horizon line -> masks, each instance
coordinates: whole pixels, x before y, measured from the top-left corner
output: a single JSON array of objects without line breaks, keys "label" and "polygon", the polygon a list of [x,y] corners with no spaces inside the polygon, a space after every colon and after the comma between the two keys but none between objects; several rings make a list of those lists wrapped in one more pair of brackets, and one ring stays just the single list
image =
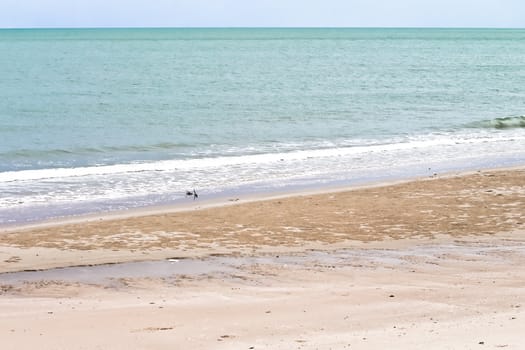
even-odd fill
[{"label": "horizon line", "polygon": [[36,26],[34,27],[0,27],[0,30],[16,30],[51,29],[49,30],[64,29],[504,29],[517,29],[515,30],[525,29],[525,27],[511,27],[489,26],[91,26],[93,27],[87,26]]}]

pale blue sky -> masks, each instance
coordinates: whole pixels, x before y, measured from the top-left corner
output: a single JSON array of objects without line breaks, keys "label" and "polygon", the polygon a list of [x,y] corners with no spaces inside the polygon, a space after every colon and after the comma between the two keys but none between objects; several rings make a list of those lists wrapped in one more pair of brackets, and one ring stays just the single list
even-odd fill
[{"label": "pale blue sky", "polygon": [[231,27],[386,27],[525,27],[525,0],[271,0],[0,0],[0,27],[6,28],[23,27]]}]

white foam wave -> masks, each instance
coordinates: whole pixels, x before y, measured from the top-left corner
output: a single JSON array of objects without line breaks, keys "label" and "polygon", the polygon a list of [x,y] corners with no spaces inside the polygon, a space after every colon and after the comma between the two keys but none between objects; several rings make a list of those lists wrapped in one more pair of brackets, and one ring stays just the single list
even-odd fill
[{"label": "white foam wave", "polygon": [[164,203],[170,203],[178,199],[183,200],[186,189],[197,188],[203,197],[245,189],[252,191],[273,191],[291,186],[318,186],[325,183],[354,183],[361,181],[378,181],[389,178],[402,178],[408,176],[424,176],[434,171],[460,169],[472,169],[477,166],[492,167],[513,164],[522,164],[525,159],[525,129],[510,132],[486,131],[474,134],[436,134],[393,140],[385,140],[383,144],[366,142],[356,145],[349,146],[342,142],[340,147],[330,147],[325,143],[315,149],[237,156],[229,156],[93,167],[33,170],[0,173],[0,224],[28,220],[38,220],[56,216],[120,209]]},{"label": "white foam wave", "polygon": [[147,162],[85,167],[44,169],[16,171],[9,171],[0,173],[0,183],[47,180],[73,178],[88,176],[98,176],[122,174],[130,174],[144,172],[169,172],[179,170],[189,172],[193,170],[198,171],[217,168],[236,167],[244,165],[262,165],[282,162],[299,161],[308,159],[342,157],[354,156],[385,152],[391,152],[415,149],[423,149],[458,144],[474,144],[512,140],[525,141],[525,133],[504,134],[500,133],[478,133],[476,134],[438,134],[407,138],[401,141],[385,140],[385,143],[366,143],[356,146],[351,146],[281,152],[235,156],[226,156]]}]

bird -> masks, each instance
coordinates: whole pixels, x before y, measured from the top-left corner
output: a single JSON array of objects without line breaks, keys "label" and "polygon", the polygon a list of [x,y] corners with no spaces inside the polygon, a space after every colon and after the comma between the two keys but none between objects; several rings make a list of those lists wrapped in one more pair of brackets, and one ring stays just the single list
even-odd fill
[{"label": "bird", "polygon": [[193,198],[194,200],[198,198],[198,195],[196,191],[195,190],[194,188],[193,191],[186,191],[186,196],[193,196]]}]

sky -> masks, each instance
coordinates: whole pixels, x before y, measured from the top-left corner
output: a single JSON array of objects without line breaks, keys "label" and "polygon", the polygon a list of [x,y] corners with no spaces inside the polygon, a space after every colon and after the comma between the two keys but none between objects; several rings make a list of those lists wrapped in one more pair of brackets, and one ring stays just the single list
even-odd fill
[{"label": "sky", "polygon": [[525,28],[525,0],[0,0],[0,28],[79,27],[484,27]]}]

